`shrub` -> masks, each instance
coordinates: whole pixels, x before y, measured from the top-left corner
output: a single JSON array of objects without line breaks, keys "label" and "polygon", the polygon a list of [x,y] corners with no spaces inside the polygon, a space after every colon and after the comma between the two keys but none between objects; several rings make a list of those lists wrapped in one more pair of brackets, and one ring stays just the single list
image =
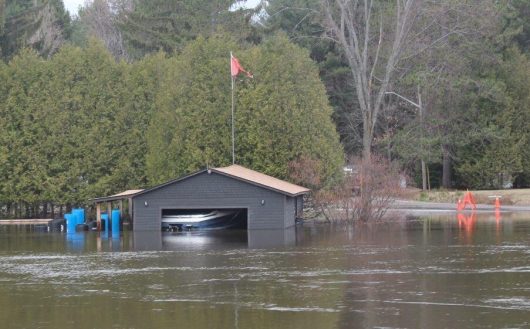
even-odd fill
[{"label": "shrub", "polygon": [[357,159],[351,160],[355,169],[350,175],[345,175],[341,182],[330,188],[320,190],[314,193],[314,204],[324,218],[331,222],[347,222],[379,220],[383,217],[396,197],[402,193],[402,189],[399,185],[401,174],[395,166],[382,157],[378,156],[373,156],[369,161]]}]

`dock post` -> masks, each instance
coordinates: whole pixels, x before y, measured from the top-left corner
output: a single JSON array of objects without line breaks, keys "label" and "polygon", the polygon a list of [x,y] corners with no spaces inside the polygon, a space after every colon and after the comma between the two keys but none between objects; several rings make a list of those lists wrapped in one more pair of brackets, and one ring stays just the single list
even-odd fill
[{"label": "dock post", "polygon": [[109,217],[109,219],[111,218],[112,206],[112,201],[107,201],[107,206],[106,211]]},{"label": "dock post", "polygon": [[96,203],[96,215],[97,231],[101,231],[101,205],[98,201],[98,203]]}]

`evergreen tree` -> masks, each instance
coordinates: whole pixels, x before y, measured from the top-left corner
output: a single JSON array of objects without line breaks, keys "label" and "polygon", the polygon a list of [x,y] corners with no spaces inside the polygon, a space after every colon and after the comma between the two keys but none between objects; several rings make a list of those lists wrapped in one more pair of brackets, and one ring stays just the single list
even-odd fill
[{"label": "evergreen tree", "polygon": [[247,57],[247,61],[253,70],[255,78],[249,82],[245,89],[241,87],[238,106],[237,124],[239,136],[236,140],[241,163],[274,176],[284,178],[288,176],[287,163],[302,158],[309,158],[319,162],[320,175],[325,184],[336,178],[344,159],[342,147],[338,142],[338,137],[335,126],[331,120],[332,111],[328,101],[325,88],[319,77],[317,65],[309,58],[308,51],[297,46],[290,42],[285,34],[281,34],[266,41],[260,46],[253,49]]},{"label": "evergreen tree", "polygon": [[201,37],[191,43],[179,56],[171,58],[168,62],[167,73],[156,100],[157,110],[151,122],[148,134],[149,155],[147,160],[148,178],[154,184],[208,166],[222,166],[230,163],[230,92],[229,59],[230,49],[237,49],[236,43],[226,37],[214,37],[207,40]]},{"label": "evergreen tree", "polygon": [[168,53],[182,50],[188,42],[200,35],[207,36],[224,29],[238,36],[239,40],[244,40],[252,34],[249,22],[250,14],[242,10],[230,11],[231,6],[234,2],[230,0],[196,0],[192,1],[186,0],[137,0],[131,8],[121,7],[118,19],[118,24],[127,44],[129,52],[133,58],[140,58],[144,55],[162,50]]},{"label": "evergreen tree", "polygon": [[359,107],[355,92],[351,87],[349,81],[351,77],[351,73],[343,53],[335,42],[324,36],[325,32],[323,18],[320,12],[321,8],[320,0],[271,0],[264,9],[265,14],[261,16],[258,26],[264,35],[273,35],[279,31],[286,33],[291,41],[304,48],[308,49],[310,56],[318,65],[321,78],[326,88],[330,104],[333,108],[333,117],[343,145],[347,154],[354,154],[361,151],[362,145],[362,122],[359,117],[352,115],[351,109]]},{"label": "evergreen tree", "polygon": [[[282,178],[287,178],[288,163],[302,156],[318,159],[322,162],[322,174],[328,181],[338,173],[343,157],[334,127],[330,120],[331,113],[323,86],[320,81],[316,67],[308,57],[307,53],[289,42],[286,37],[275,37],[263,46],[246,51],[237,51],[237,56],[256,74],[254,79],[245,78],[237,80],[236,131],[236,163]],[[167,79],[157,97],[157,112],[151,122],[148,137],[149,152],[147,162],[148,177],[153,184],[208,166],[222,166],[231,164],[231,144],[229,54],[230,50],[239,49],[231,39],[223,36],[215,36],[208,39],[199,38],[188,46],[180,56],[170,60]]]},{"label": "evergreen tree", "polygon": [[70,32],[70,18],[61,0],[3,0],[0,3],[0,13],[2,16],[0,19],[0,25],[4,25],[0,30],[0,46],[1,54],[4,59],[8,59],[18,52],[21,48],[29,46],[36,50],[42,55],[48,57],[57,51],[68,37]]},{"label": "evergreen tree", "polygon": [[530,0],[509,0],[508,3],[509,8],[505,8],[505,18],[507,22],[507,26],[513,28],[514,32],[514,40],[517,44],[524,52],[529,53],[530,51]]}]

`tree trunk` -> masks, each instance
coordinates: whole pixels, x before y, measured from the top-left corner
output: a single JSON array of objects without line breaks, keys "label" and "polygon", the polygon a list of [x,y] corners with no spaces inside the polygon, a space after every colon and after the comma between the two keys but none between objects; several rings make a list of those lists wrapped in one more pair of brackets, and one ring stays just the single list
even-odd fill
[{"label": "tree trunk", "polygon": [[363,116],[363,137],[362,141],[363,145],[362,158],[363,162],[364,160],[369,161],[371,157],[372,134],[372,130],[371,128],[372,124],[370,119],[366,114],[364,115]]},{"label": "tree trunk", "polygon": [[363,117],[363,147],[361,163],[360,192],[360,203],[359,216],[360,220],[365,221],[370,220],[371,214],[371,207],[372,197],[371,188],[368,183],[368,177],[370,169],[371,157],[371,143],[372,145],[371,121],[366,114]]},{"label": "tree trunk", "polygon": [[422,158],[421,162],[421,166],[422,182],[422,190],[425,191],[427,190],[427,173],[426,164],[424,160]]},{"label": "tree trunk", "polygon": [[448,147],[447,145],[444,145],[442,150],[443,154],[442,166],[442,187],[447,188],[452,188],[451,183],[452,179],[451,174],[451,159],[449,154]]},{"label": "tree trunk", "polygon": [[48,218],[48,203],[46,202],[45,201],[42,205],[42,218]]}]

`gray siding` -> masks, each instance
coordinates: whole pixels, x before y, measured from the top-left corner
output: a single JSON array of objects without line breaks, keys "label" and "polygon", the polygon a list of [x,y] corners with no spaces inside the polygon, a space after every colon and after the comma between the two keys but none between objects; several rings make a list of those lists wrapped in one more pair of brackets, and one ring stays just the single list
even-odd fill
[{"label": "gray siding", "polygon": [[291,227],[295,225],[295,198],[287,196],[285,196],[284,209],[284,227]]},{"label": "gray siding", "polygon": [[[294,212],[294,206],[288,206],[285,199],[292,199],[279,193],[212,172],[211,174],[204,172],[196,175],[138,196],[133,199],[134,215],[134,221],[133,226],[135,231],[161,230],[161,215],[163,209],[238,208],[246,208],[248,212],[248,229],[279,229],[294,225],[294,215],[289,215],[293,218],[287,218],[285,210],[289,207],[293,209],[290,213]],[[266,202],[262,205],[262,200]],[[147,207],[143,204],[147,202]]]}]

